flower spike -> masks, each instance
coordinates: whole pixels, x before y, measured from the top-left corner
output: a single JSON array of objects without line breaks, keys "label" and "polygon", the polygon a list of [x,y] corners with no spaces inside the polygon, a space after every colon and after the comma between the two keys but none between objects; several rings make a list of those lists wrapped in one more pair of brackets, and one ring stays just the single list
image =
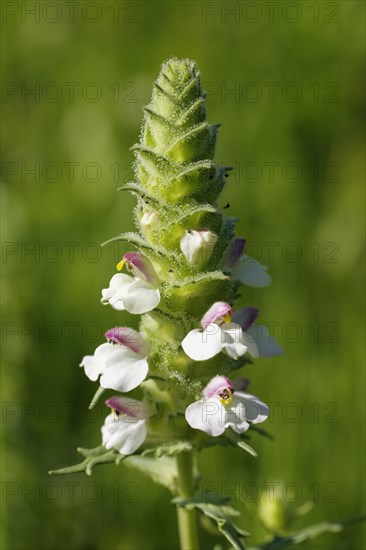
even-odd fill
[{"label": "flower spike", "polygon": [[[206,96],[196,64],[192,60],[172,58],[164,64],[154,85],[151,100],[145,108],[139,143],[133,146],[135,179],[119,189],[132,193],[137,202],[134,212],[135,231],[121,234],[108,242],[119,240],[133,248],[125,250],[107,287],[102,290],[101,302],[116,310],[110,314],[123,317],[128,313],[140,315],[137,330],[118,325],[105,333],[106,341],[96,348],[93,355],[84,356],[80,365],[89,379],[101,384],[93,400],[93,407],[104,390],[111,389],[121,393],[104,402],[111,411],[101,427],[103,446],[85,452],[85,461],[76,467],[90,473],[92,465],[108,462],[120,462],[125,455],[141,455],[125,459],[184,497],[188,507],[193,502],[183,486],[194,486],[193,455],[196,449],[221,443],[223,439],[211,440],[223,435],[255,456],[255,452],[240,436],[254,424],[264,422],[269,416],[269,407],[252,394],[246,393],[249,381],[245,373],[235,381],[231,380],[231,372],[252,361],[243,356],[264,357],[281,354],[281,350],[265,326],[256,324],[259,309],[249,306],[234,308],[242,284],[263,288],[272,282],[266,268],[245,254],[246,240],[234,237],[237,218],[226,217],[227,209],[219,198],[230,168],[214,161],[219,124],[209,124],[206,113]],[[234,527],[222,513],[225,507],[209,504],[232,545],[243,547]],[[140,400],[121,395],[136,390]],[[188,547],[198,547],[191,536]],[[182,513],[194,513],[182,508]],[[208,510],[206,502],[201,511]]]}]

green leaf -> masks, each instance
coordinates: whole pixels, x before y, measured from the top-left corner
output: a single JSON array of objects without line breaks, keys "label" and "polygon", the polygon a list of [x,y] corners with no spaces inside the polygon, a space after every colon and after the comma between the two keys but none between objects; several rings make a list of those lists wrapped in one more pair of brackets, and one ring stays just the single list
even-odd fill
[{"label": "green leaf", "polygon": [[143,451],[142,456],[150,455],[154,457],[159,458],[164,455],[171,456],[175,455],[182,452],[192,450],[193,446],[191,442],[187,441],[177,441],[179,442],[166,443],[155,446],[147,449]]},{"label": "green leaf", "polygon": [[210,273],[204,273],[197,276],[184,279],[182,282],[173,284],[167,288],[160,306],[162,310],[166,310],[172,312],[189,311],[191,316],[201,318],[208,309],[216,300],[219,295],[222,301],[230,302],[232,298],[232,288],[230,279],[220,272],[212,272]]},{"label": "green leaf", "polygon": [[202,205],[191,207],[184,211],[180,216],[176,216],[175,218],[168,226],[175,224],[180,223],[187,218],[191,217],[195,214],[203,212],[216,213],[217,213],[217,209],[214,207],[208,204],[202,204]]},{"label": "green leaf", "polygon": [[157,125],[157,135],[167,129],[169,129],[174,132],[176,125],[166,118],[157,113],[151,106],[147,106],[143,108],[145,115],[151,122],[151,126]]},{"label": "green leaf", "polygon": [[228,248],[232,240],[235,236],[235,225],[239,218],[230,218],[225,220],[220,234],[220,238],[217,241],[210,260],[207,265],[207,269],[213,269],[217,266],[218,262],[221,262],[225,252]]},{"label": "green leaf", "polygon": [[169,203],[165,201],[159,195],[159,198],[153,195],[139,184],[140,183],[134,182],[129,182],[117,188],[117,191],[128,191],[135,195],[137,195],[140,199],[154,203],[154,206],[157,207],[163,205],[171,207]]},{"label": "green leaf", "polygon": [[209,159],[213,158],[215,150],[216,136],[217,130],[219,125],[210,125],[206,120],[188,129],[183,135],[179,135],[172,143],[169,143],[168,147],[165,151],[165,156],[170,160],[176,163],[193,163],[202,160],[202,158]]},{"label": "green leaf", "polygon": [[257,452],[248,444],[246,443],[242,440],[241,440],[237,442],[237,445],[244,450],[253,456],[256,457],[258,456]]},{"label": "green leaf", "polygon": [[147,198],[150,201],[157,203],[159,202],[156,197],[152,195],[142,187],[139,183],[135,182],[129,182],[117,188],[117,191],[128,191],[138,196],[143,199]]},{"label": "green leaf", "polygon": [[95,393],[89,405],[88,409],[91,410],[93,409],[98,402],[101,396],[105,393],[106,389],[101,386],[100,386]]},{"label": "green leaf", "polygon": [[227,430],[226,434],[225,434],[228,439],[241,448],[253,456],[256,457],[258,456],[257,452],[247,443],[244,440],[243,436],[230,429],[231,430]]},{"label": "green leaf", "polygon": [[170,286],[175,287],[182,288],[189,285],[193,283],[207,282],[216,281],[229,281],[230,278],[226,275],[225,275],[220,271],[213,271],[215,272],[203,273],[185,279],[181,282]]},{"label": "green leaf", "polygon": [[238,511],[231,507],[225,504],[226,500],[224,500],[219,497],[215,497],[211,495],[204,498],[194,498],[188,499],[176,498],[171,501],[178,506],[190,509],[197,509],[203,514],[208,517],[216,523],[219,530],[233,546],[237,550],[243,550],[246,548],[240,539],[249,536],[249,533],[236,526],[231,520],[232,517],[236,517],[240,515]]},{"label": "green leaf", "polygon": [[136,247],[139,251],[143,251],[149,259],[154,259],[157,261],[161,261],[163,257],[168,258],[173,262],[176,255],[175,254],[164,249],[163,248],[152,245],[146,241],[146,239],[141,236],[137,233],[131,232],[127,232],[119,235],[108,240],[101,244],[101,247],[111,243],[121,241],[131,244]]},{"label": "green leaf", "polygon": [[142,197],[147,194],[143,188],[139,183],[135,182],[129,182],[117,188],[117,191],[128,191],[133,192],[137,194]]},{"label": "green leaf", "polygon": [[159,458],[152,458],[144,456],[140,456],[136,455],[125,458],[124,463],[126,465],[137,470],[151,478],[155,482],[167,488],[174,494],[177,492],[177,481],[178,475],[175,457],[163,456]]},{"label": "green leaf", "polygon": [[193,125],[198,122],[204,121],[205,113],[205,97],[200,97],[188,106],[188,108],[179,115],[177,122],[178,125],[188,127]]},{"label": "green leaf", "polygon": [[124,241],[144,249],[153,250],[153,247],[142,237],[137,233],[131,232],[127,232],[121,234],[106,241],[101,244],[102,247],[113,242],[120,241]]},{"label": "green leaf", "polygon": [[152,177],[163,178],[163,179],[172,177],[176,174],[176,169],[168,159],[163,156],[158,154],[153,150],[149,147],[144,146],[139,144],[135,144],[131,149],[135,152],[138,160]]},{"label": "green leaf", "polygon": [[196,97],[198,95],[196,94],[201,94],[200,85],[197,79],[197,77],[193,78],[192,78],[180,92],[178,96],[179,99],[182,106],[186,101],[189,104],[191,104],[192,99]]},{"label": "green leaf", "polygon": [[49,475],[62,475],[85,472],[89,477],[92,473],[93,467],[100,464],[113,463],[118,464],[126,457],[113,450],[108,451],[104,446],[100,446],[92,449],[78,448],[77,450],[81,455],[85,457],[85,460],[75,465],[56,470],[49,471]]},{"label": "green leaf", "polygon": [[272,541],[260,544],[259,546],[249,548],[248,550],[280,550],[284,548],[311,540],[325,533],[338,533],[345,528],[354,524],[366,521],[366,515],[361,516],[342,521],[337,523],[323,522],[307,527],[293,534],[283,537],[276,536]]}]

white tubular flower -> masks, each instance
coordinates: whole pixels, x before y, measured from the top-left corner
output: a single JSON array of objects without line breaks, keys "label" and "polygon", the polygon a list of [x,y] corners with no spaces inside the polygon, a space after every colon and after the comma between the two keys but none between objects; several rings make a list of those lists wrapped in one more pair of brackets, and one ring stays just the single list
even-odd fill
[{"label": "white tubular flower", "polygon": [[160,302],[159,279],[149,259],[139,253],[126,253],[116,269],[121,270],[124,264],[126,264],[127,269],[133,273],[134,277],[123,274],[115,274],[112,278],[108,288],[102,290],[102,297],[101,302],[105,304],[109,303],[115,310],[126,310],[131,313],[136,314],[140,314],[148,312],[154,309]]},{"label": "white tubular flower", "polygon": [[180,248],[188,262],[190,264],[202,265],[208,262],[212,254],[214,246],[218,238],[218,236],[210,231],[205,229],[188,231],[182,236],[180,243]]},{"label": "white tubular flower", "polygon": [[270,335],[268,328],[264,325],[256,325],[254,322],[258,315],[258,309],[251,307],[244,307],[238,309],[233,316],[233,320],[240,325],[245,335],[249,336],[255,344],[257,348],[257,355],[251,354],[255,357],[269,357],[283,355],[283,351],[280,346],[276,342],[274,337]]},{"label": "white tubular flower", "polygon": [[104,424],[101,429],[102,433],[102,443],[108,449],[114,449],[123,455],[128,455],[132,454],[144,443],[147,433],[146,420],[152,413],[142,402],[132,399],[124,397],[112,397],[104,403],[114,411],[106,417]]},{"label": "white tubular flower", "polygon": [[268,267],[261,264],[256,260],[246,255],[243,255],[238,262],[231,272],[232,276],[238,280],[242,283],[248,286],[260,288],[266,287],[270,285],[272,281],[271,277],[268,273]]},{"label": "white tubular flower", "polygon": [[145,211],[142,215],[141,220],[140,218],[140,223],[142,227],[150,227],[156,223],[158,219],[158,216],[156,212],[152,210],[148,211]]},{"label": "white tubular flower", "polygon": [[232,359],[237,359],[244,354],[248,350],[254,357],[258,354],[255,342],[251,337],[243,333],[241,326],[237,323],[231,321],[231,317],[233,313],[232,309],[229,304],[222,302],[217,302],[206,312],[201,321],[201,325],[203,329],[195,329],[189,332],[182,342],[183,349],[190,358],[197,361],[203,361],[211,358],[222,351],[225,351]]},{"label": "white tubular flower", "polygon": [[201,430],[215,437],[222,435],[226,428],[231,428],[238,433],[243,433],[250,427],[250,423],[259,423],[265,421],[269,415],[269,407],[254,396],[240,391],[234,391],[233,383],[229,379],[224,376],[215,376],[203,390],[203,398],[195,402],[188,406],[185,412],[185,416],[188,423],[192,428]]},{"label": "white tubular flower", "polygon": [[85,356],[80,365],[85,369],[85,373],[90,380],[96,381],[100,375],[100,385],[104,388],[108,388],[123,392],[127,392],[135,388],[146,378],[149,369],[147,358],[149,352],[148,346],[137,331],[126,327],[117,327],[107,331],[105,335],[108,342],[101,345],[97,348],[92,356]]},{"label": "white tubular flower", "polygon": [[231,248],[226,256],[226,262],[229,268],[231,268],[231,273],[232,277],[238,280],[243,284],[253,287],[261,288],[269,286],[272,281],[271,277],[268,273],[268,267],[261,264],[256,260],[248,256],[243,254],[246,242],[244,239],[234,239]]}]

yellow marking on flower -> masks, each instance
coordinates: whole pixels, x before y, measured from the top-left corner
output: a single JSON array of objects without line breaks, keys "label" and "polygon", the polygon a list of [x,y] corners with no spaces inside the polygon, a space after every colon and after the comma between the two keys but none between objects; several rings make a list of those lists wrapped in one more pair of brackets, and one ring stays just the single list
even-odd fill
[{"label": "yellow marking on flower", "polygon": [[111,411],[115,418],[117,420],[120,415],[120,413],[115,409],[111,409]]},{"label": "yellow marking on flower", "polygon": [[121,271],[126,261],[127,260],[123,259],[116,265],[117,270],[120,271]]},{"label": "yellow marking on flower", "polygon": [[224,316],[223,318],[225,322],[226,323],[230,323],[231,321],[231,316],[229,312],[227,312]]},{"label": "yellow marking on flower", "polygon": [[233,392],[232,388],[228,387],[219,394],[220,399],[221,403],[225,406],[227,406],[232,402],[233,398]]}]

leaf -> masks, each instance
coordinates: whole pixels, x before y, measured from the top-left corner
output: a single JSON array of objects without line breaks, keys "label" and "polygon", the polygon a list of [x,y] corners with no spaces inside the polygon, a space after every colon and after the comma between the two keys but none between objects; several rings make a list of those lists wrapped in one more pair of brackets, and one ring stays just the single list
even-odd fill
[{"label": "leaf", "polygon": [[210,495],[203,499],[194,498],[188,499],[176,498],[171,501],[178,506],[192,510],[193,509],[197,509],[206,516],[213,520],[217,525],[219,530],[233,546],[237,550],[244,550],[245,547],[243,543],[240,539],[244,537],[248,537],[249,533],[236,526],[231,520],[231,518],[241,515],[238,511],[224,503],[219,503],[223,499]]},{"label": "leaf", "polygon": [[325,533],[337,533],[341,531],[345,528],[351,525],[365,521],[366,521],[366,515],[361,516],[342,521],[338,523],[323,522],[307,527],[300,531],[285,537],[280,537],[276,536],[272,541],[261,544],[255,547],[251,547],[249,550],[280,550],[284,548],[311,540]]},{"label": "leaf", "polygon": [[100,398],[106,390],[106,389],[101,386],[99,386],[92,399],[92,400],[89,405],[88,409],[91,410],[93,409],[98,402]]},{"label": "leaf", "polygon": [[163,456],[159,458],[150,458],[150,457],[134,455],[126,458],[125,457],[124,464],[135,469],[148,476],[155,482],[167,488],[174,494],[177,492],[177,483],[178,475],[175,457]]},{"label": "leaf", "polygon": [[142,186],[138,183],[136,182],[129,182],[117,188],[117,191],[130,191],[136,193],[140,196],[142,197],[147,194],[146,193]]},{"label": "leaf", "polygon": [[163,311],[178,312],[185,311],[189,311],[191,316],[201,318],[219,295],[222,301],[229,301],[232,296],[232,289],[230,279],[220,272],[212,272],[210,273],[204,273],[197,276],[184,279],[183,281],[174,283],[167,288],[160,306]]},{"label": "leaf", "polygon": [[198,172],[204,173],[205,177],[210,174],[215,172],[216,166],[214,162],[210,160],[201,160],[187,165],[184,169],[179,171],[179,173],[174,176],[178,179],[183,178],[189,176]]},{"label": "leaf", "polygon": [[214,207],[208,204],[202,204],[202,205],[191,207],[185,211],[182,215],[175,217],[175,218],[169,225],[180,223],[187,218],[191,217],[192,216],[197,213],[202,212],[217,213],[217,209]]},{"label": "leaf", "polygon": [[178,99],[173,96],[172,94],[167,91],[156,82],[154,84],[155,93],[168,99],[176,105],[176,109],[177,108],[179,107],[179,103]]},{"label": "leaf", "polygon": [[176,163],[182,163],[195,162],[199,161],[203,158],[212,159],[214,155],[216,136],[218,125],[210,126],[206,120],[190,128],[171,142],[165,152],[167,158]]},{"label": "leaf", "polygon": [[169,258],[172,262],[175,256],[174,254],[160,247],[154,246],[149,243],[141,236],[137,233],[133,232],[126,232],[128,233],[123,233],[104,242],[100,245],[103,246],[114,242],[123,241],[129,243],[135,246],[138,250],[142,250],[148,257],[154,257],[161,260],[162,257]]},{"label": "leaf", "polygon": [[149,250],[153,250],[153,247],[142,237],[137,233],[131,232],[127,232],[121,234],[106,241],[101,244],[102,247],[113,242],[120,241],[124,241]]},{"label": "leaf", "polygon": [[171,456],[175,455],[182,452],[192,450],[193,446],[191,442],[187,441],[174,441],[176,442],[161,444],[154,447],[148,448],[144,450],[141,456],[151,455],[156,458],[159,458],[164,455]]},{"label": "leaf", "polygon": [[143,108],[147,120],[151,121],[152,125],[157,127],[158,133],[167,130],[174,132],[176,125],[170,121],[170,120],[156,112],[151,106],[147,106]]},{"label": "leaf", "polygon": [[237,442],[237,445],[244,450],[253,456],[256,457],[258,456],[257,452],[248,444],[246,443],[242,440],[241,440]]},{"label": "leaf", "polygon": [[165,179],[174,176],[176,172],[176,169],[169,160],[165,157],[156,153],[152,148],[137,144],[130,149],[136,152],[138,159],[144,167],[152,176]]},{"label": "leaf", "polygon": [[92,449],[78,448],[77,450],[81,455],[85,457],[85,460],[75,465],[56,470],[49,471],[49,475],[62,475],[85,472],[89,477],[92,473],[93,467],[100,464],[113,463],[118,464],[126,457],[113,450],[107,450],[103,445]]},{"label": "leaf", "polygon": [[247,443],[244,440],[242,436],[231,429],[226,431],[226,437],[235,444],[253,456],[256,457],[258,456],[257,452]]},{"label": "leaf", "polygon": [[147,198],[151,201],[158,202],[156,198],[149,194],[139,183],[135,182],[128,182],[117,188],[117,191],[128,191],[137,195],[143,199],[146,197]]},{"label": "leaf", "polygon": [[190,102],[191,94],[192,91],[193,93],[194,98],[199,92],[199,85],[196,78],[192,78],[178,95],[178,100],[179,98],[181,105],[181,109],[186,98],[184,97],[187,96],[189,97],[188,103]]},{"label": "leaf", "polygon": [[220,271],[212,271],[214,272],[204,273],[198,274],[197,276],[186,278],[179,283],[175,283],[170,287],[177,287],[182,288],[189,285],[193,283],[197,283],[201,282],[212,281],[224,280],[226,281],[230,279],[229,277],[225,275]]},{"label": "leaf", "polygon": [[229,247],[232,240],[235,236],[235,223],[239,220],[236,218],[230,218],[225,220],[222,229],[220,233],[220,237],[217,241],[210,260],[207,265],[207,269],[214,269],[221,260],[225,254],[225,252]]},{"label": "leaf", "polygon": [[177,121],[177,125],[181,126],[192,125],[197,118],[201,120],[204,119],[205,97],[200,97],[188,106],[186,110],[181,113]]},{"label": "leaf", "polygon": [[135,182],[129,182],[116,189],[119,191],[128,191],[136,195],[146,202],[146,198],[150,202],[157,206],[163,204],[166,206],[171,206],[160,197],[157,200],[157,197],[152,195],[149,191],[145,190],[139,183]]}]

